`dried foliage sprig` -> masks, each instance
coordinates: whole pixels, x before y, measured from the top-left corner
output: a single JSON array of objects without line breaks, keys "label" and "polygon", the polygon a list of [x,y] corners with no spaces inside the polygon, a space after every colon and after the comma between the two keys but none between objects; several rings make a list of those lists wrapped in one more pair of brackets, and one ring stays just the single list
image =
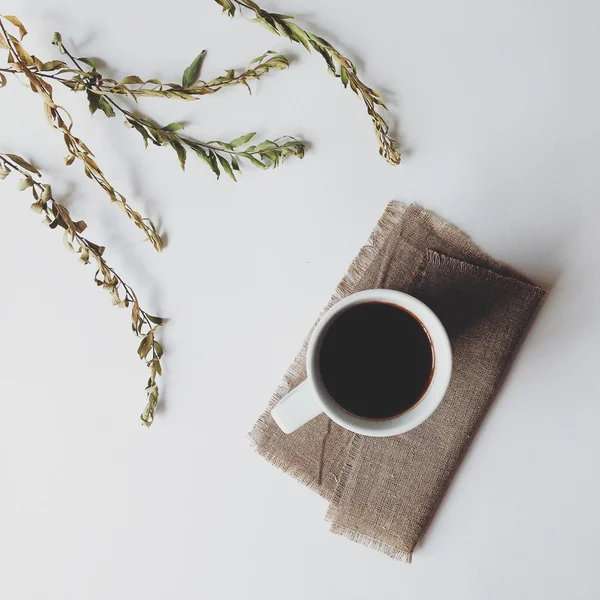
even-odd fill
[{"label": "dried foliage sprig", "polygon": [[[93,69],[92,70],[72,69],[62,61],[51,61],[45,65],[47,71],[54,71],[52,78],[57,80],[74,91],[88,91],[91,76],[97,94],[117,94],[134,98],[145,97],[173,98],[192,101],[206,95],[212,94],[226,87],[243,84],[251,94],[250,81],[257,80],[273,69],[282,70],[289,68],[289,60],[284,56],[270,51],[252,60],[246,70],[236,75],[234,69],[227,69],[224,75],[208,81],[198,80],[201,63],[206,51],[202,51],[184,71],[181,84],[173,83],[165,83],[156,78],[145,80],[136,75],[129,75],[118,81],[100,74],[95,59],[85,57],[78,59]],[[56,32],[53,41],[63,52],[67,53],[60,34]],[[42,75],[50,78],[50,73]]]},{"label": "dried foliage sprig", "polygon": [[303,157],[305,149],[304,143],[289,136],[271,141],[266,140],[256,145],[247,145],[256,134],[252,132],[228,142],[219,141],[201,142],[177,133],[184,128],[182,124],[175,122],[161,128],[148,119],[135,116],[128,111],[124,111],[127,123],[141,134],[147,147],[149,139],[153,144],[160,146],[169,146],[174,149],[177,154],[181,168],[185,169],[188,149],[192,151],[204,162],[208,165],[219,179],[222,170],[232,179],[237,182],[235,173],[241,171],[240,159],[245,159],[255,166],[265,170],[270,165],[274,168],[289,156]]},{"label": "dried foliage sprig", "polygon": [[[97,183],[108,195],[112,201],[118,204],[139,229],[143,231],[156,250],[161,251],[163,247],[163,243],[154,224],[148,219],[143,217],[136,211],[130,207],[125,197],[111,185],[96,162],[93,154],[87,145],[72,132],[73,124],[71,116],[66,109],[54,102],[52,86],[40,74],[44,69],[44,64],[37,57],[30,55],[20,42],[27,33],[21,22],[15,16],[0,16],[0,48],[8,49],[8,63],[13,70],[24,75],[28,81],[30,89],[44,100],[44,108],[47,119],[54,128],[62,133],[64,141],[69,153],[65,160],[66,165],[70,165],[77,159],[83,163],[86,175]],[[19,30],[19,39],[7,32],[3,20],[8,21]]]},{"label": "dried foliage sprig", "polygon": [[[268,140],[242,149],[254,136],[255,132],[241,136],[230,142],[216,141],[202,142],[177,133],[184,128],[181,123],[174,122],[162,127],[146,117],[137,115],[122,106],[112,98],[103,86],[104,78],[91,59],[74,57],[64,44],[60,33],[55,33],[53,42],[71,61],[76,69],[76,73],[69,83],[75,89],[86,89],[91,114],[100,110],[109,118],[113,118],[118,110],[125,118],[125,124],[139,132],[143,139],[146,148],[149,140],[153,145],[170,147],[176,152],[182,169],[185,169],[188,149],[193,151],[198,157],[208,165],[219,179],[222,170],[236,182],[235,172],[241,172],[240,159],[245,159],[255,166],[266,169],[269,164],[276,167],[289,156],[304,157],[305,143],[288,136],[274,141]],[[186,90],[191,90],[198,77],[202,52],[184,72],[182,80]],[[287,59],[270,52],[254,60],[268,70],[274,66],[267,66],[269,61],[263,62],[269,54],[275,55],[269,60],[282,61],[288,66]],[[83,67],[82,62],[91,67],[88,71]]]},{"label": "dried foliage sprig", "polygon": [[341,80],[344,87],[348,86],[362,99],[371,118],[375,129],[375,133],[379,143],[379,152],[389,164],[398,165],[401,159],[401,155],[397,148],[397,143],[389,136],[389,126],[377,110],[377,106],[387,109],[380,94],[362,82],[358,75],[355,65],[327,41],[323,38],[301,28],[293,20],[294,16],[268,12],[251,0],[215,0],[229,16],[234,17],[237,9],[248,9],[254,13],[254,20],[264,26],[275,34],[286,37],[292,41],[300,44],[310,52],[312,48],[321,55],[325,61],[330,72]]},{"label": "dried foliage sprig", "polygon": [[42,176],[36,167],[18,155],[0,153],[0,180],[12,173],[18,173],[23,177],[19,183],[20,191],[30,189],[34,199],[31,208],[36,212],[43,215],[48,226],[52,229],[60,228],[64,230],[64,242],[68,249],[78,254],[81,261],[85,264],[95,261],[97,268],[94,278],[95,283],[110,293],[114,305],[125,308],[131,307],[131,321],[133,331],[141,340],[138,350],[139,357],[146,362],[151,374],[146,385],[147,403],[141,415],[141,419],[144,425],[148,426],[152,424],[159,397],[159,391],[156,378],[162,374],[161,360],[163,353],[162,345],[155,339],[156,330],[164,323],[164,319],[151,315],[141,308],[136,293],[108,264],[103,255],[106,248],[90,241],[82,235],[88,225],[83,221],[74,221],[66,207],[55,200],[51,186],[34,178]]}]

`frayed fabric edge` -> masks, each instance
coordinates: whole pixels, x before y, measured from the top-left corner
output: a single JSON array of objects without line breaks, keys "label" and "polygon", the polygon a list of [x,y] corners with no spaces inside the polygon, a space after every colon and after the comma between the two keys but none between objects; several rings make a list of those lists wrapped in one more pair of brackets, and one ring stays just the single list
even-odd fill
[{"label": "frayed fabric edge", "polygon": [[361,533],[356,532],[340,526],[332,525],[329,530],[335,534],[346,538],[352,541],[383,553],[394,560],[410,564],[412,561],[412,552],[401,549]]}]

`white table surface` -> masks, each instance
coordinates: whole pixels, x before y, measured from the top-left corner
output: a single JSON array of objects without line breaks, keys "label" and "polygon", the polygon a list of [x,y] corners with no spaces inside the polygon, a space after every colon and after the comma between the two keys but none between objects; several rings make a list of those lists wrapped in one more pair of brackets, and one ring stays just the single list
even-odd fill
[{"label": "white table surface", "polygon": [[[146,374],[124,311],[119,312],[92,283],[93,273],[65,251],[59,235],[42,227],[11,179],[0,184],[1,201],[0,474],[0,597],[7,599],[247,599],[268,600],[396,598],[424,599],[599,598],[600,531],[598,346],[600,341],[600,5],[592,0],[421,1],[265,0],[265,7],[300,15],[366,67],[366,80],[385,92],[406,150],[402,166],[393,169],[378,157],[371,126],[359,101],[328,75],[320,59],[242,19],[228,20],[211,0],[158,2],[49,0],[4,1],[1,12],[20,16],[30,31],[27,48],[47,59],[58,57],[49,40],[58,29],[79,55],[101,56],[117,76],[135,73],[175,81],[196,53],[208,48],[203,74],[209,77],[228,67],[241,67],[268,48],[292,54],[294,67],[253,84],[253,97],[236,87],[195,103],[146,99],[142,109],[161,122],[189,121],[189,133],[203,139],[230,139],[253,129],[265,138],[290,133],[311,142],[305,159],[266,173],[247,168],[239,183],[216,181],[203,164],[191,159],[184,174],[170,149],[142,147],[141,139],[118,119],[90,118],[83,97],[56,90],[111,181],[168,233],[169,248],[159,257],[77,166],[63,168],[61,138],[45,123],[41,101],[12,79],[0,93],[1,148],[34,159],[77,217],[89,221],[89,238],[107,245],[107,257],[136,288],[150,310],[172,318],[164,333],[164,405],[150,431],[139,425]],[[245,435],[296,352],[306,332],[390,199],[419,202],[467,231],[485,249],[553,290],[410,566],[328,533],[324,501],[252,453]]]}]

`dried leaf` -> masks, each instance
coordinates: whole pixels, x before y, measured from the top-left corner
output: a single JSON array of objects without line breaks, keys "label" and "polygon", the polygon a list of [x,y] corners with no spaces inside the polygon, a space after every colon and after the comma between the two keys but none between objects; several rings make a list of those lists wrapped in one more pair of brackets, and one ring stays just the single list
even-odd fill
[{"label": "dried leaf", "polygon": [[18,28],[21,41],[27,34],[27,31],[19,19],[15,16],[10,15],[6,15],[2,18],[4,18],[10,22]]},{"label": "dried leaf", "polygon": [[[19,59],[28,66],[35,66],[35,62],[32,56],[23,47],[20,43],[13,39],[12,41],[12,45],[14,48]],[[42,81],[35,81],[29,80],[30,85],[37,83],[41,85]]]},{"label": "dried leaf", "polygon": [[30,205],[31,210],[39,214],[41,214],[45,211],[46,207],[46,203],[41,201],[37,201]]},{"label": "dried leaf", "polygon": [[58,60],[51,60],[53,61],[46,62],[42,64],[40,70],[45,72],[48,71],[53,71],[66,68],[67,64],[62,61]]},{"label": "dried leaf", "polygon": [[141,359],[145,358],[152,348],[154,340],[152,333],[148,333],[142,340],[138,348],[137,352]]},{"label": "dried leaf", "polygon": [[[331,73],[340,79],[344,87],[348,87],[363,100],[368,114],[373,122],[375,133],[379,143],[379,152],[387,162],[393,165],[398,165],[401,159],[401,155],[396,146],[396,142],[389,136],[389,127],[377,110],[377,106],[385,107],[380,95],[362,82],[358,77],[354,64],[327,41],[323,38],[303,29],[291,21],[292,16],[276,13],[271,13],[263,9],[252,0],[215,0],[230,17],[235,15],[237,7],[243,7],[253,12],[255,18],[250,20],[258,23],[278,35],[283,35],[292,41],[300,44],[309,52],[313,49],[321,55]],[[286,68],[282,63],[279,68]]]},{"label": "dried leaf", "polygon": [[30,163],[19,156],[18,155],[6,153],[5,155],[22,168],[39,176],[41,176],[41,174],[35,166]]},{"label": "dried leaf", "polygon": [[119,85],[138,84],[142,85],[144,82],[140,77],[133,75],[123,78],[119,83]]},{"label": "dried leaf", "polygon": [[74,226],[76,231],[80,234],[84,232],[87,227],[87,224],[82,220],[80,220],[73,223]]},{"label": "dried leaf", "polygon": [[216,0],[217,3],[222,6],[223,12],[228,14],[228,15],[232,17],[235,15],[236,9],[236,8],[232,0]]}]

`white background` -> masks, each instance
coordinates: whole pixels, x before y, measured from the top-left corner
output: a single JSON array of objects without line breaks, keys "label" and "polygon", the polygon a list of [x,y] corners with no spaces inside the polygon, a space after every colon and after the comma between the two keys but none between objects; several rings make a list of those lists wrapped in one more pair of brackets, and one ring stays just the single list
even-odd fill
[{"label": "white background", "polygon": [[[0,93],[1,148],[35,161],[75,216],[89,222],[89,238],[107,246],[106,258],[135,286],[148,309],[172,319],[164,331],[163,407],[149,432],[139,424],[146,373],[127,319],[92,282],[94,272],[66,252],[58,233],[45,229],[12,178],[1,183],[0,492],[0,597],[8,599],[324,599],[405,598],[418,599],[599,598],[600,531],[598,346],[600,341],[600,6],[592,0],[419,1],[265,0],[265,8],[294,13],[357,60],[367,82],[384,91],[406,153],[402,165],[394,169],[379,158],[370,123],[358,99],[329,76],[320,59],[240,18],[230,21],[211,0],[161,2],[48,0],[4,1],[2,13],[19,15],[30,31],[26,46],[45,60],[58,57],[50,36],[58,29],[78,55],[102,57],[117,78],[133,73],[175,82],[198,51],[208,48],[203,74],[207,79],[273,48],[294,57],[290,71],[272,73],[253,86],[254,96],[237,87],[193,103],[146,99],[140,107],[159,122],[188,121],[188,133],[202,139],[231,139],[250,130],[265,138],[289,133],[311,142],[306,157],[265,173],[248,166],[239,183],[216,181],[205,165],[192,159],[183,174],[171,149],[143,148],[141,138],[116,119],[89,116],[84,97],[57,89],[57,96],[73,113],[77,132],[91,146],[107,176],[135,207],[157,220],[170,243],[162,256],[157,255],[76,164],[65,169],[61,138],[45,122],[41,101],[13,79]],[[334,287],[390,199],[419,202],[467,231],[487,251],[553,289],[510,375],[410,566],[328,533],[325,502],[250,451],[246,435]]]}]

